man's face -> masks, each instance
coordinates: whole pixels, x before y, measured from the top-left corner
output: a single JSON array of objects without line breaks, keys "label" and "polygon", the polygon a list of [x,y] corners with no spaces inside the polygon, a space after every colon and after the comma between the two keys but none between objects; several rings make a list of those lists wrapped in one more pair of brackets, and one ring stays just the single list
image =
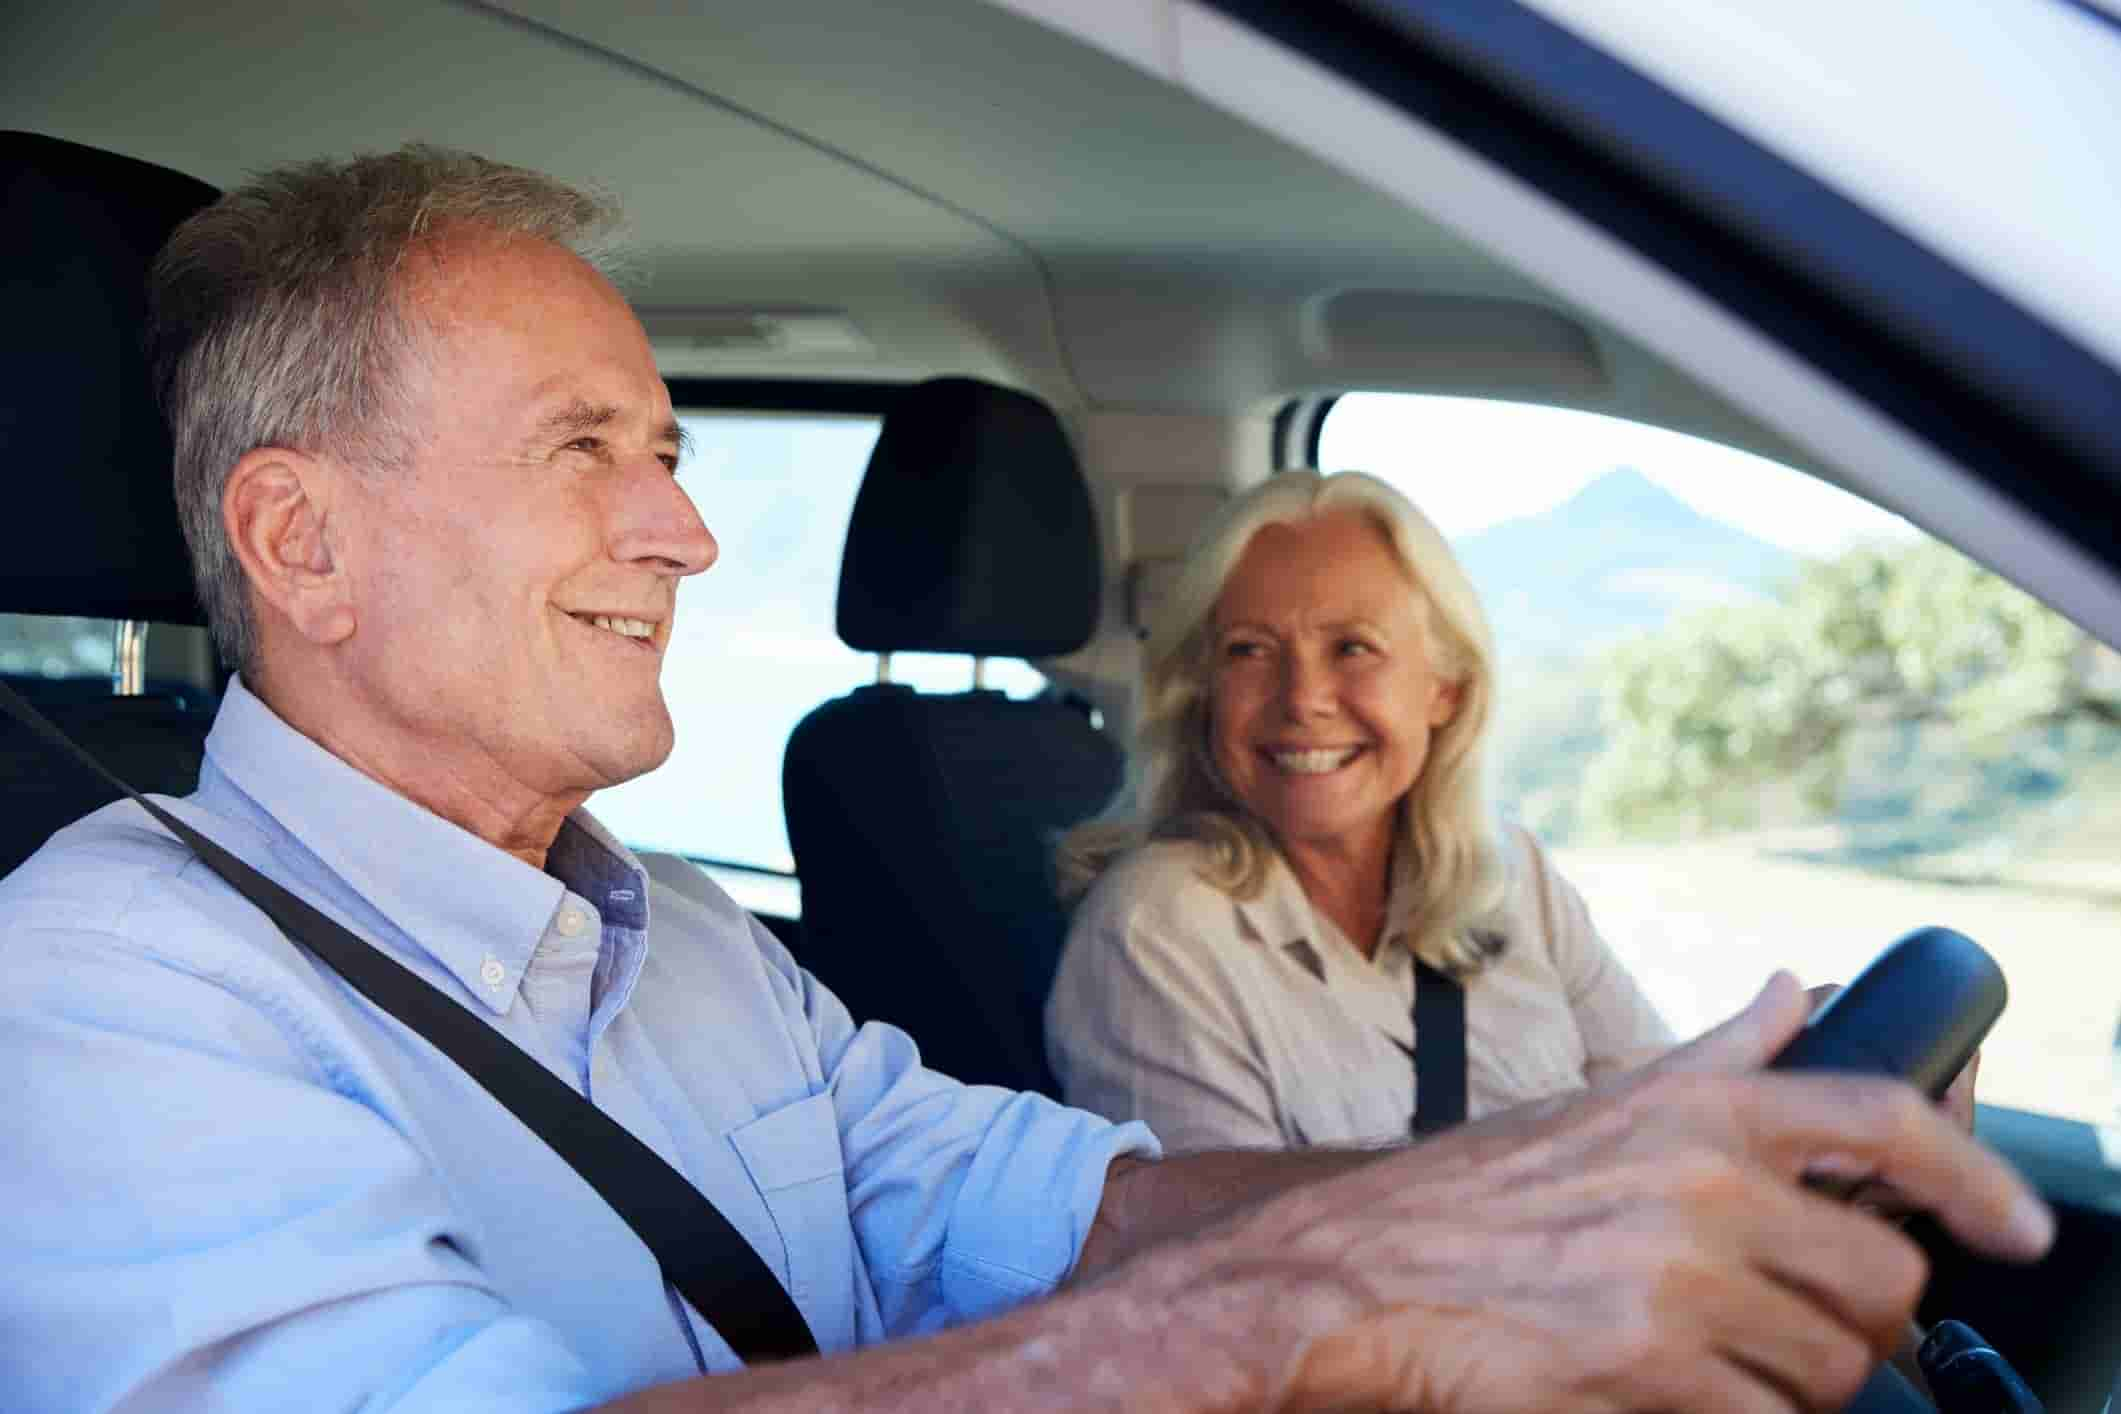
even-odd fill
[{"label": "man's face", "polygon": [[673,410],[643,331],[619,293],[571,252],[530,238],[449,238],[409,271],[408,308],[418,341],[403,377],[414,450],[410,465],[358,473],[341,533],[351,538],[355,631],[345,644],[356,709],[464,788],[506,793],[508,781],[548,798],[589,791],[640,775],[668,757],[674,730],[658,684],[680,577],[708,568],[718,548],[673,474],[679,448]]}]

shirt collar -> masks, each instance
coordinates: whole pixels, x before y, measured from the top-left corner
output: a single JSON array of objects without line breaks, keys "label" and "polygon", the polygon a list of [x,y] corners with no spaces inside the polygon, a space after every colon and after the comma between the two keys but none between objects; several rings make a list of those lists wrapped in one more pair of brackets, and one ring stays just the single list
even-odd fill
[{"label": "shirt collar", "polygon": [[[1264,886],[1253,897],[1236,901],[1239,915],[1257,942],[1292,953],[1322,981],[1329,982],[1336,970],[1361,958],[1351,944],[1329,931],[1330,925],[1313,907],[1298,878],[1277,852],[1271,856]],[[1409,964],[1403,925],[1412,903],[1405,888],[1395,887],[1387,905],[1386,941],[1374,963],[1391,973]]]},{"label": "shirt collar", "polygon": [[592,995],[598,999],[591,1027],[600,1031],[627,1001],[644,965],[649,925],[648,903],[649,877],[643,865],[583,808],[566,817],[548,855],[548,869],[597,910],[604,926],[592,983]]},{"label": "shirt collar", "polygon": [[[567,883],[516,858],[360,772],[287,724],[237,678],[230,683],[205,746],[210,765],[264,810],[282,829],[492,1011],[505,1014],[513,1004],[524,971],[570,886],[617,925],[646,931],[647,877],[636,860],[580,809],[563,822],[550,862]],[[495,987],[486,971],[489,962],[506,969],[502,984]]]},{"label": "shirt collar", "polygon": [[1257,941],[1269,946],[1285,948],[1293,943],[1310,941],[1316,931],[1315,914],[1298,880],[1277,853],[1270,857],[1266,878],[1261,889],[1251,897],[1237,901],[1238,912]]}]

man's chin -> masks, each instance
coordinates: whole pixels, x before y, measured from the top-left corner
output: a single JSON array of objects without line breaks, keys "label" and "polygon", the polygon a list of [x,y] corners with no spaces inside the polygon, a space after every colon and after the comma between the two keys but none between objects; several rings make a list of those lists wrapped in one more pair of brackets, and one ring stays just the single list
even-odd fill
[{"label": "man's chin", "polygon": [[594,759],[599,790],[614,787],[648,774],[666,763],[674,749],[675,731],[667,712],[658,712],[654,720],[643,720],[631,731],[621,734],[614,733]]}]

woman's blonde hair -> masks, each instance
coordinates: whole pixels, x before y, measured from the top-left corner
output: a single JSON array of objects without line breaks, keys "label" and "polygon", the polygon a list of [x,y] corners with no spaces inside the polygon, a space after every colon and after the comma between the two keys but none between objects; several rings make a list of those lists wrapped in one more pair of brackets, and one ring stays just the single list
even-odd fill
[{"label": "woman's blonde hair", "polygon": [[1224,587],[1256,533],[1269,524],[1301,522],[1334,512],[1358,511],[1380,529],[1410,578],[1421,606],[1427,652],[1436,671],[1461,689],[1456,714],[1433,733],[1423,770],[1399,807],[1391,888],[1411,892],[1410,946],[1426,962],[1462,974],[1476,971],[1493,953],[1479,926],[1499,909],[1504,887],[1502,858],[1485,789],[1485,737],[1492,712],[1494,679],[1492,637],[1476,592],[1438,529],[1391,485],[1362,473],[1279,472],[1221,509],[1197,537],[1145,643],[1143,676],[1125,783],[1110,808],[1064,835],[1057,863],[1063,896],[1077,898],[1120,856],[1152,839],[1188,839],[1208,847],[1203,878],[1237,898],[1257,896],[1279,851],[1267,827],[1225,787],[1213,763],[1210,739],[1215,609]]}]

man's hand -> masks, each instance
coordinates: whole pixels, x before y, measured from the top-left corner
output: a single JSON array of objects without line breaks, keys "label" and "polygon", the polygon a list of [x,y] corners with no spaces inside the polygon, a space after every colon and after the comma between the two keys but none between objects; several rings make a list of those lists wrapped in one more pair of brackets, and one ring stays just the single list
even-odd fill
[{"label": "man's hand", "polygon": [[[1861,1165],[1844,1156],[1827,1156],[1815,1171],[1824,1178],[1844,1178],[1838,1194],[1849,1202],[1894,1222],[1906,1221],[1916,1208],[1889,1184],[1867,1178]],[[1977,1049],[1937,1103],[1939,1108],[1963,1133],[1973,1135],[1975,1123],[1975,1088],[1981,1054]],[[1842,984],[1828,983],[1807,988],[1808,1015],[1813,1015],[1843,988]]]},{"label": "man's hand", "polygon": [[[1521,1108],[1283,1195],[1120,1269],[1113,1279],[1171,1301],[1270,1312],[1289,1335],[1268,1408],[1479,1411],[1676,1409],[1731,1411],[1838,1408],[1899,1341],[1927,1274],[1921,1251],[1884,1221],[1803,1189],[1796,1180],[1822,1154],[1862,1164],[1973,1247],[2002,1257],[2032,1259],[2051,1241],[2052,1218],[2019,1179],[1907,1086],[1871,1078],[1757,1073],[1804,1021],[1807,1002],[1793,980],[1780,973],[1749,1009],[1723,1027],[1654,1065],[1587,1094]],[[1264,1332],[1251,1354],[1276,1354]]]},{"label": "man's hand", "polygon": [[[1980,1061],[1980,1052],[1978,1048],[1955,1078],[1939,1102],[1945,1113],[1967,1134],[1974,1133],[1976,1080]],[[1842,984],[1828,983],[1806,988],[1810,1014],[1814,1014],[1844,988]]]}]

